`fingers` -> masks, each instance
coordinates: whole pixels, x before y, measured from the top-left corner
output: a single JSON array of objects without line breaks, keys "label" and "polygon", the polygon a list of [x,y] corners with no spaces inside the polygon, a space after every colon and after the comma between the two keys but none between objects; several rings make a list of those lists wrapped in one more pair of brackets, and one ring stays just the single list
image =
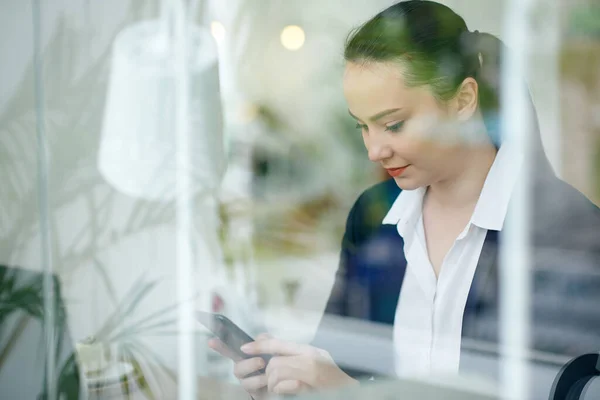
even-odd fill
[{"label": "fingers", "polygon": [[282,382],[290,380],[299,382],[298,375],[295,371],[295,369],[287,366],[269,371],[266,375],[267,379],[267,387],[270,392],[274,392],[275,388]]},{"label": "fingers", "polygon": [[241,350],[247,354],[255,355],[258,354],[276,354],[289,356],[307,354],[312,354],[315,350],[312,346],[283,341],[278,339],[268,338],[268,339],[252,342],[241,347]]},{"label": "fingers", "polygon": [[[279,356],[271,359],[266,369],[267,380],[267,384],[269,391],[274,391],[279,384],[285,381],[297,381],[309,388],[313,385],[314,377],[317,372],[316,367],[317,367],[312,358],[304,356]],[[285,387],[293,386],[290,382]]]},{"label": "fingers", "polygon": [[234,374],[238,379],[242,379],[251,374],[265,367],[265,361],[261,358],[255,357],[253,358],[239,361],[235,363],[234,368]]},{"label": "fingers", "polygon": [[208,341],[209,347],[223,356],[227,357],[236,362],[237,362],[243,359],[236,354],[226,345],[220,340],[217,338],[213,338]]},{"label": "fingers", "polygon": [[[211,338],[208,342],[208,346],[212,349],[220,354],[237,362],[238,361],[243,359],[240,357],[218,338]],[[268,333],[262,333],[256,337],[255,341],[263,341],[274,338]]]},{"label": "fingers", "polygon": [[[241,385],[246,391],[254,396],[258,396],[259,392],[267,387],[268,381],[266,374],[262,374],[253,376],[249,376],[266,367],[266,362],[260,357],[255,357],[247,359],[242,359],[218,338],[213,338],[208,341],[209,347],[222,355],[235,361],[233,373],[239,380]],[[269,334],[263,333],[256,337],[256,342],[273,339]]]},{"label": "fingers", "polygon": [[255,393],[267,386],[267,376],[263,374],[239,380],[241,385],[247,392],[251,393]]}]

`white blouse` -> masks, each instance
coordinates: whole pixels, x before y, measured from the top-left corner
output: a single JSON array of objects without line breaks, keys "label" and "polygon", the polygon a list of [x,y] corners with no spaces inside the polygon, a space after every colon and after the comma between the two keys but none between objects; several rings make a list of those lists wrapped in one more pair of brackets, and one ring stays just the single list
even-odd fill
[{"label": "white blouse", "polygon": [[506,216],[510,195],[518,174],[522,160],[509,144],[503,144],[499,150],[487,177],[470,221],[459,235],[443,261],[439,277],[436,277],[428,256],[422,214],[422,205],[425,188],[401,192],[384,219],[382,224],[394,224],[405,243],[404,250],[407,266],[396,311],[394,328],[395,367],[397,375],[403,377],[448,374],[456,374],[459,370],[463,315],[469,291],[488,230],[501,231]]}]

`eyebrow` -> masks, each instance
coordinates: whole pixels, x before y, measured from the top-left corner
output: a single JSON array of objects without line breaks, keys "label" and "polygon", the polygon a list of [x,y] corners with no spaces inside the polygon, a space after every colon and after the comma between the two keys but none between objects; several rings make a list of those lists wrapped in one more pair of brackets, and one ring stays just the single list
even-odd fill
[{"label": "eyebrow", "polygon": [[[369,118],[370,121],[375,122],[380,119],[388,115],[398,111],[402,109],[400,108],[394,108],[396,109],[391,109],[385,110],[376,114]],[[348,111],[350,115],[350,116],[357,120],[359,120],[359,118],[354,115],[349,109]]]}]

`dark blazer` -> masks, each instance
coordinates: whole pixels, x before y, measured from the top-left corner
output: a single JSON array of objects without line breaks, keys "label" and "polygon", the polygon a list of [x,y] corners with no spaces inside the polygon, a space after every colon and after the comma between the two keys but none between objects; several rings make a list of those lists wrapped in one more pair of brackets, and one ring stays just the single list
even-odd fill
[{"label": "dark blazer", "polygon": [[[532,347],[537,350],[568,355],[576,355],[589,351],[600,351],[600,210],[575,189],[554,177],[545,179],[542,186],[535,185],[534,205],[532,209],[533,276],[532,323]],[[404,244],[394,225],[380,224],[401,191],[391,178],[366,190],[357,200],[349,213],[343,238],[339,266],[325,313],[357,318],[392,325],[407,264],[403,249]],[[463,336],[497,344],[499,327],[498,270],[498,244],[501,237],[497,231],[488,231],[465,307],[463,322]]]}]

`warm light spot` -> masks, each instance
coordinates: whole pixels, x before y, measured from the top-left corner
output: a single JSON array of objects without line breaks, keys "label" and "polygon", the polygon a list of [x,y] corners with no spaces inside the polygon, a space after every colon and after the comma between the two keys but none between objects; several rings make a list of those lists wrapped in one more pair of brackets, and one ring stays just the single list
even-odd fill
[{"label": "warm light spot", "polygon": [[303,29],[298,26],[292,25],[284,28],[281,34],[281,42],[283,46],[287,49],[292,51],[300,49],[303,45],[305,41],[305,34]]},{"label": "warm light spot", "polygon": [[225,28],[221,22],[217,21],[213,21],[211,24],[211,32],[216,41],[219,46],[224,41],[226,32]]},{"label": "warm light spot", "polygon": [[243,123],[249,123],[255,120],[258,116],[259,112],[259,107],[252,103],[246,103],[240,107],[239,114],[239,121]]}]

